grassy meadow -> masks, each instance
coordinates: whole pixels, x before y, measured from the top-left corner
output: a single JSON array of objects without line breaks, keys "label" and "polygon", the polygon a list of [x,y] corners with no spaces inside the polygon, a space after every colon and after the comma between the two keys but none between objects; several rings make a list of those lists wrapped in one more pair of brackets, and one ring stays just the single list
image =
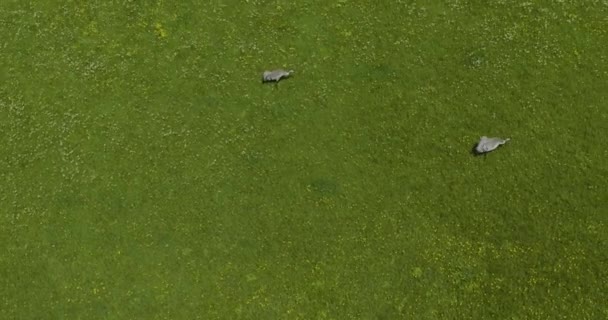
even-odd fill
[{"label": "grassy meadow", "polygon": [[[608,319],[608,2],[604,0],[549,0],[520,1],[437,0],[433,1],[277,0],[146,1],[134,0],[3,0],[0,7],[0,314],[6,319]],[[483,135],[512,138],[507,144],[485,156],[473,157],[470,149]],[[275,85],[261,84],[262,71],[276,68],[294,69],[294,76]]]}]

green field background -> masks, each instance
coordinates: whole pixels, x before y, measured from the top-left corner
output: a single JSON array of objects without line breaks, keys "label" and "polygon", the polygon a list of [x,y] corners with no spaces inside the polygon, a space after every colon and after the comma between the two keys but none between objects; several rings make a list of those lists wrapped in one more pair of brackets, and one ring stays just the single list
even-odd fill
[{"label": "green field background", "polygon": [[[3,0],[0,6],[0,319],[608,319],[608,1],[502,1],[324,0],[104,1]],[[481,135],[512,139],[488,156],[473,157],[470,150]],[[294,76],[275,85],[262,85],[261,72],[276,68],[295,69]]]}]

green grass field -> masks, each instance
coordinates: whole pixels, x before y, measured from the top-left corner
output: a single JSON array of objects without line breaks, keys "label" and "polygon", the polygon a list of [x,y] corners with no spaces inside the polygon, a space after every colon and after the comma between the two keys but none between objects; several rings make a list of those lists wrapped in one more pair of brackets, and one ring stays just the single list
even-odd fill
[{"label": "green grass field", "polygon": [[[181,1],[4,0],[0,5],[0,315],[1,319],[608,319],[608,4],[607,0],[465,1],[245,0]],[[482,135],[512,138],[510,142],[486,156],[472,157],[470,150]],[[295,76],[276,85],[261,85],[262,71],[275,68],[295,69]]]}]

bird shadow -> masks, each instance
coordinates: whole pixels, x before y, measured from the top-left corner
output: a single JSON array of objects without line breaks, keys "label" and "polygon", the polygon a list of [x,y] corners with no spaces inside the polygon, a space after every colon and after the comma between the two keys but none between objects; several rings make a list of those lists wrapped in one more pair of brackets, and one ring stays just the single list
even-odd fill
[{"label": "bird shadow", "polygon": [[477,151],[477,146],[478,148],[479,143],[475,143],[472,147],[470,152],[473,156],[477,157],[485,154],[485,153]]},{"label": "bird shadow", "polygon": [[279,83],[280,82],[284,81],[290,78],[291,77],[284,77],[284,78],[277,80],[268,80],[262,79],[261,83],[264,85],[275,85],[273,86],[278,87]]}]

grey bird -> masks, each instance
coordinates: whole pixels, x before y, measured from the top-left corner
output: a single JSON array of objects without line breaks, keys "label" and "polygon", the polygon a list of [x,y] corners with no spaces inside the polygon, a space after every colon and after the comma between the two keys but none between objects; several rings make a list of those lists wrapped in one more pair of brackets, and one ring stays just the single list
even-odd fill
[{"label": "grey bird", "polygon": [[277,82],[284,78],[286,78],[290,76],[295,71],[291,70],[287,71],[282,69],[276,69],[278,70],[266,71],[263,73],[262,82]]},{"label": "grey bird", "polygon": [[494,138],[489,138],[485,136],[482,136],[479,141],[474,148],[474,153],[480,155],[478,154],[483,154],[492,151],[496,149],[510,140],[510,138],[504,139],[498,138],[492,137]]}]

